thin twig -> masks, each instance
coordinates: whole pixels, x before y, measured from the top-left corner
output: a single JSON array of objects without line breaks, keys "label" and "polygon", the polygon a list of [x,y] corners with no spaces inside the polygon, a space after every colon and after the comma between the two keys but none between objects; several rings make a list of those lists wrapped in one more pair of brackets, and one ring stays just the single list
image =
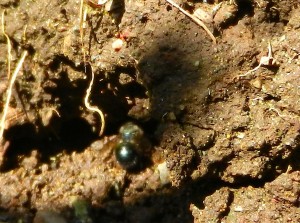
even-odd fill
[{"label": "thin twig", "polygon": [[91,91],[94,80],[94,75],[95,77],[92,66],[91,65],[91,75],[92,75],[90,83],[88,88],[86,92],[86,97],[85,95],[84,103],[87,109],[93,112],[95,112],[99,114],[101,121],[101,126],[99,134],[99,136],[102,136],[103,132],[104,134],[105,124],[105,118],[103,113],[98,107],[90,105],[89,100],[89,98]]},{"label": "thin twig", "polygon": [[197,24],[203,28],[205,30],[212,40],[215,45],[216,43],[216,38],[214,36],[203,22],[199,19],[193,15],[186,11],[182,8],[176,3],[172,0],[166,0],[168,3],[175,7],[180,11],[190,18],[191,19]]},{"label": "thin twig", "polygon": [[9,36],[6,34],[5,30],[5,26],[4,17],[5,11],[3,11],[2,14],[2,21],[1,19],[2,27],[2,32],[5,37],[6,37],[7,41],[7,75],[8,79],[10,78],[11,68],[11,44]]},{"label": "thin twig", "polygon": [[80,3],[79,15],[80,23],[80,33],[81,43],[83,39],[83,12],[84,0],[81,0]]},{"label": "thin twig", "polygon": [[9,105],[10,100],[12,93],[12,89],[18,73],[19,72],[26,57],[28,52],[26,51],[24,51],[18,63],[16,68],[13,73],[9,82],[9,85],[7,89],[7,95],[5,105],[3,110],[3,114],[1,118],[0,125],[0,143],[2,140],[3,134],[5,127],[5,122]]}]

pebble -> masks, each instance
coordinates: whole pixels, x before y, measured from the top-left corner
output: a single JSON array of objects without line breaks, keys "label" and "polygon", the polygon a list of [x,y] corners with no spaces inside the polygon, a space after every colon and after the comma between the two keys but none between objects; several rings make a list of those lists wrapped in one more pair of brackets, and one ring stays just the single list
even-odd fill
[{"label": "pebble", "polygon": [[157,170],[159,171],[160,180],[162,185],[165,185],[170,183],[171,181],[170,182],[170,177],[169,170],[168,170],[166,162],[164,162],[162,163],[157,166]]},{"label": "pebble", "polygon": [[67,221],[61,216],[57,213],[53,211],[49,210],[38,210],[33,221],[33,223],[67,223]]},{"label": "pebble", "polygon": [[116,51],[122,50],[121,49],[124,43],[124,41],[120,39],[116,39],[112,44],[112,48]]}]

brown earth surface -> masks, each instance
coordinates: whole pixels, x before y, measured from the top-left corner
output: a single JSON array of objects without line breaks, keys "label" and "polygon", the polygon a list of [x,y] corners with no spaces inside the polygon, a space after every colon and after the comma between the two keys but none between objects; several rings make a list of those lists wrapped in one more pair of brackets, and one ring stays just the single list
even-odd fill
[{"label": "brown earth surface", "polygon": [[[176,2],[190,13],[197,9],[200,17],[217,39],[216,45],[204,30],[176,8],[164,1],[116,0],[111,4],[98,8],[84,2],[83,7],[86,17],[80,19],[81,1],[55,0],[49,1],[1,0],[0,7],[4,19],[0,36],[0,108],[2,116],[7,98],[7,89],[11,79],[8,75],[8,50],[7,35],[11,43],[11,75],[15,69],[23,52],[28,52],[14,84],[5,122],[5,129],[0,147],[0,222],[87,222],[231,222],[300,222],[300,40],[300,9],[298,1],[275,0],[190,1]],[[127,171],[119,165],[114,154],[114,147],[119,141],[118,129],[129,120],[142,127],[151,146],[150,150],[142,150],[138,168],[133,171]],[[101,121],[97,113],[88,109],[84,102],[93,73],[95,77],[89,99],[90,104],[99,108],[105,114],[105,130],[103,136],[99,136]],[[114,45],[116,40],[123,43],[118,50]]]}]

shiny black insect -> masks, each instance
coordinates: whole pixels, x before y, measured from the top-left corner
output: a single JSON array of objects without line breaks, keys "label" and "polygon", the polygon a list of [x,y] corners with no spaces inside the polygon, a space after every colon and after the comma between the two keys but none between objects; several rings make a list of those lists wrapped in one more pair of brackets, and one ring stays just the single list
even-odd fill
[{"label": "shiny black insect", "polygon": [[122,142],[118,144],[117,145],[115,149],[115,155],[117,160],[122,167],[129,170],[133,169],[137,167],[139,162],[139,156],[136,150],[137,150],[136,145],[132,144],[134,143],[126,142]]},{"label": "shiny black insect", "polygon": [[140,165],[141,154],[141,149],[143,141],[144,133],[142,129],[138,126],[135,124],[131,122],[125,124],[120,128],[119,133],[119,140],[115,147],[115,156],[118,162],[124,169],[131,170],[137,169]]}]

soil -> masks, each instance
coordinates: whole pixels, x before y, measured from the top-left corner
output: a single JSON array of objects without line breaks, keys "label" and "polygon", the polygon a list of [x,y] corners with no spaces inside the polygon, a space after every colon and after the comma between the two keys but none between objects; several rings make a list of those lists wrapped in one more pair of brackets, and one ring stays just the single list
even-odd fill
[{"label": "soil", "polygon": [[[105,8],[84,2],[83,7],[86,12],[86,19],[80,19],[80,1],[57,0],[47,1],[1,0],[0,8],[4,15],[4,29],[11,42],[11,71],[15,69],[24,50],[28,54],[15,81],[0,149],[0,222],[233,222],[300,222],[300,72],[299,68],[300,60],[300,9],[298,1],[279,0],[194,1],[176,2],[191,13],[196,9],[202,9],[199,16],[216,38],[216,45],[205,31],[188,17],[165,1],[114,1],[113,5],[107,2]],[[119,128],[129,120],[143,128],[145,139],[151,143],[151,150],[140,150],[138,167],[133,171],[124,169],[115,158],[114,146],[119,143]],[[8,48],[7,39],[2,31],[0,37],[0,105],[2,112],[7,98],[8,74]],[[98,136],[102,122],[97,113],[88,109],[84,102],[93,73],[95,77],[88,100],[91,105],[99,108],[105,114],[105,130],[103,136]],[[114,46],[119,42],[122,46]]]}]

